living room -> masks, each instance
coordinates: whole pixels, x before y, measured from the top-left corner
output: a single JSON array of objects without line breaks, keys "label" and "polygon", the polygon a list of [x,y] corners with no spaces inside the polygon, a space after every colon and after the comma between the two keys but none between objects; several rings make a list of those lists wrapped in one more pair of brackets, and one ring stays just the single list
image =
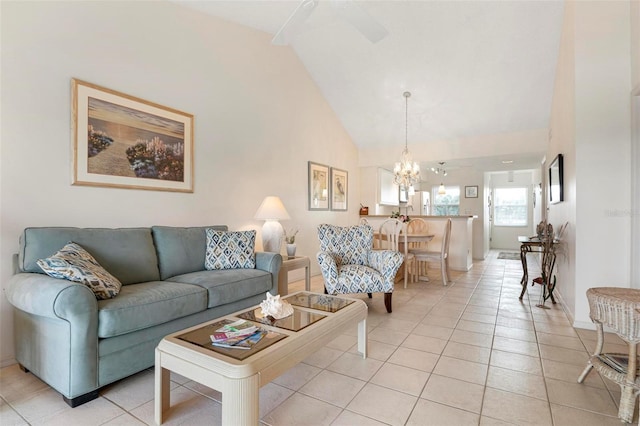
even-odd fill
[{"label": "living room", "polygon": [[[272,46],[268,34],[192,10],[172,2],[1,2],[2,17],[2,137],[0,213],[0,279],[4,285],[13,273],[12,255],[18,251],[18,238],[24,228],[41,226],[126,227],[159,225],[190,226],[225,224],[234,230],[261,229],[262,222],[252,218],[265,195],[280,195],[292,219],[283,226],[298,228],[298,252],[314,257],[318,249],[316,226],[321,223],[348,225],[357,223],[361,189],[360,168],[370,166],[377,155],[399,157],[401,145],[389,149],[392,154],[360,151],[293,49]],[[625,2],[566,2],[551,114],[547,159],[553,159],[558,152],[565,155],[566,202],[549,206],[548,219],[553,224],[571,222],[566,259],[558,264],[559,291],[572,324],[592,329],[585,291],[594,286],[638,287],[640,272],[633,267],[640,241],[638,206],[637,148],[640,120],[633,121],[629,110],[640,111],[640,7],[637,1]],[[77,78],[195,115],[194,193],[134,190],[72,185],[71,78]],[[307,211],[307,161],[313,161],[349,171],[349,211]],[[3,296],[0,300],[0,367],[14,364],[12,308]],[[319,275],[318,264],[312,261],[312,275]]]}]

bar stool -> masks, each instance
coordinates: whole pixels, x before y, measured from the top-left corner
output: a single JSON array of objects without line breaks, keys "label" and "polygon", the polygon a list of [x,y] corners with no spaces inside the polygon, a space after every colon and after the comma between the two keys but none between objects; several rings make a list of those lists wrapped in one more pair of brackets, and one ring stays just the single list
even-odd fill
[{"label": "bar stool", "polygon": [[[590,358],[587,366],[578,379],[578,383],[582,383],[593,367],[602,375],[618,384],[621,388],[621,395],[618,416],[622,421],[630,423],[633,418],[636,400],[640,391],[640,377],[638,376],[637,345],[640,341],[640,290],[625,288],[607,287],[589,288],[586,293],[590,307],[590,318],[597,326],[597,342],[595,352]],[[628,354],[608,353],[602,353],[604,342],[603,324],[607,326],[628,344]]]}]

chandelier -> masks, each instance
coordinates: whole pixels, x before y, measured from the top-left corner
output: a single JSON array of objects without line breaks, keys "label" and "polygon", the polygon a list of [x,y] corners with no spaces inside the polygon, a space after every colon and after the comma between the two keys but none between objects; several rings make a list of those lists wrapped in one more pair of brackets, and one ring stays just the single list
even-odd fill
[{"label": "chandelier", "polygon": [[405,97],[405,147],[402,153],[402,157],[400,162],[396,162],[394,169],[394,183],[409,190],[413,187],[413,184],[419,180],[420,174],[419,165],[415,162],[413,162],[407,146],[408,138],[408,99],[412,94],[409,92],[404,92],[403,96]]}]

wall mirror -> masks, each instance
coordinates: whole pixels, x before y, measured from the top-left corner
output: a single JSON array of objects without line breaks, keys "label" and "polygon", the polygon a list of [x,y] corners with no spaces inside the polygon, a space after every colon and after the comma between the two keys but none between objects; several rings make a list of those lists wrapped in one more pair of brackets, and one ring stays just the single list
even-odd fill
[{"label": "wall mirror", "polygon": [[558,154],[549,167],[549,200],[550,204],[555,204],[560,202],[564,200],[563,187],[563,154]]}]

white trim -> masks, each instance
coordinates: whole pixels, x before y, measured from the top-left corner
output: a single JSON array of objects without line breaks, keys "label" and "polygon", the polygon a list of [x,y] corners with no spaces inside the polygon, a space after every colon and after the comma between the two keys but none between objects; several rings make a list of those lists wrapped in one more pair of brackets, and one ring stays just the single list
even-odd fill
[{"label": "white trim", "polygon": [[[640,173],[638,169],[640,168],[640,84],[631,92],[631,193],[631,236],[632,236],[630,244],[631,259],[637,259],[640,254]],[[640,264],[632,261],[630,271],[630,288],[640,288]]]}]

